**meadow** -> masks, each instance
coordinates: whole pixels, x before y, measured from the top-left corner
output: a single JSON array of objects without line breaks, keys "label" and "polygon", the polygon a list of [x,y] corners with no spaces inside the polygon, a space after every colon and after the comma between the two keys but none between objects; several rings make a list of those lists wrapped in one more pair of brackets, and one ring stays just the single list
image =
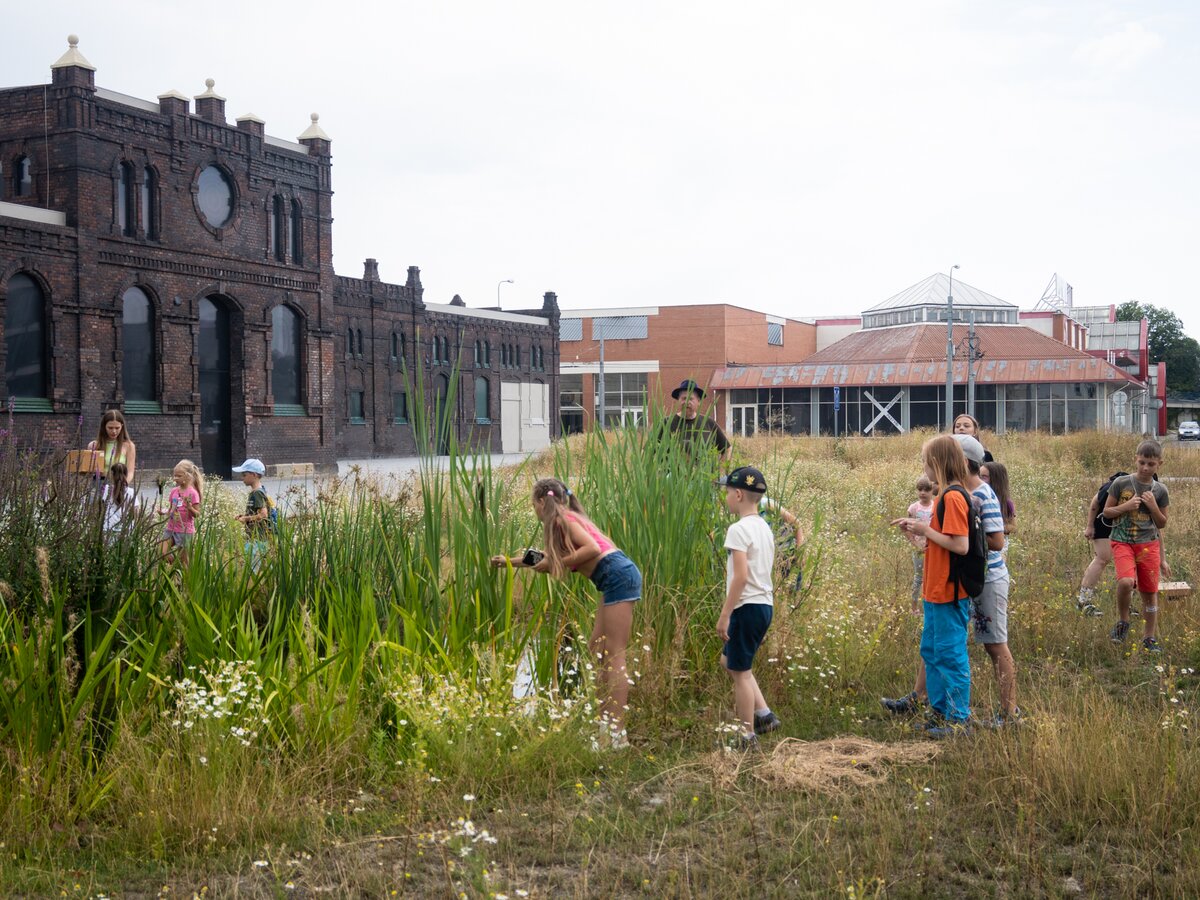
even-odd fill
[{"label": "meadow", "polygon": [[[920,625],[909,609],[910,549],[886,524],[913,500],[923,434],[874,439],[754,438],[736,443],[736,461],[762,467],[776,496],[809,525],[800,592],[782,590],[758,680],[784,724],[755,756],[727,752],[732,703],[714,626],[724,587],[723,507],[707,473],[639,431],[577,436],[510,470],[464,452],[406,479],[377,480],[357,471],[288,497],[275,548],[257,573],[242,560],[241,486],[208,484],[199,542],[187,568],[159,564],[149,515],[107,541],[79,482],[6,446],[0,456],[0,896],[185,896],[746,897],[1175,896],[1200,894],[1200,766],[1192,736],[1200,660],[1200,620],[1193,599],[1160,604],[1161,657],[1111,643],[1111,568],[1101,599],[1105,619],[1080,618],[1072,601],[1090,550],[1082,535],[1087,500],[1109,473],[1132,463],[1133,439],[1105,434],[987,436],[988,448],[1009,467],[1019,516],[1010,551],[1010,630],[1025,723],[933,744],[881,709],[877,698],[910,690]],[[549,473],[566,478],[593,517],[642,568],[647,583],[631,645],[630,750],[598,752],[585,644],[596,602],[588,584],[489,568],[488,556],[537,544],[541,537],[527,497],[533,480]],[[1170,449],[1163,470],[1172,496],[1166,549],[1178,579],[1200,574],[1195,507],[1200,454]],[[982,716],[997,708],[995,683],[981,647],[971,647],[975,707]]]}]

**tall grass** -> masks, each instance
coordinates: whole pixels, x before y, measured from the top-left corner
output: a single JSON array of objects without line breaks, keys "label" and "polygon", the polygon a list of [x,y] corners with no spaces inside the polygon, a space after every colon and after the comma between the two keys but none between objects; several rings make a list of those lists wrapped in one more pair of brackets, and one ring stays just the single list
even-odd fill
[{"label": "tall grass", "polygon": [[[494,469],[488,456],[447,439],[449,457],[427,460],[411,478],[383,481],[355,472],[294,498],[265,562],[255,572],[244,557],[239,492],[213,483],[206,491],[199,535],[187,567],[160,562],[150,513],[107,540],[85,486],[58,471],[57,461],[0,447],[0,813],[1,875],[29,861],[22,885],[35,894],[49,888],[35,861],[91,840],[100,852],[202,861],[355,831],[358,815],[417,831],[460,814],[463,794],[487,794],[502,870],[546,891],[588,892],[569,879],[582,858],[594,894],[744,892],[727,873],[753,857],[780,894],[889,890],[902,894],[973,893],[982,888],[1050,894],[1064,867],[1084,879],[1121,874],[1123,891],[1194,893],[1200,886],[1193,835],[1200,809],[1190,725],[1200,663],[1200,621],[1189,603],[1164,604],[1162,667],[1109,645],[1103,627],[1076,617],[1069,602],[1088,553],[1081,536],[1083,511],[1095,484],[1133,454],[1129,439],[1096,435],[995,437],[987,446],[1010,467],[1018,509],[1010,631],[1030,727],[1014,735],[976,735],[927,766],[869,790],[829,797],[791,795],[747,778],[718,790],[705,766],[730,705],[714,627],[724,585],[724,512],[713,459],[694,460],[651,428],[576,435],[515,468]],[[847,731],[904,741],[904,728],[878,715],[877,696],[908,690],[919,625],[908,613],[909,549],[885,524],[911,503],[922,434],[882,440],[757,438],[738,442],[735,461],[764,469],[775,495],[808,525],[805,592],[797,598],[782,589],[758,679],[793,737],[822,737]],[[631,758],[596,757],[589,748],[591,693],[582,645],[599,600],[586,580],[491,569],[488,557],[537,543],[541,531],[528,501],[533,480],[551,472],[567,481],[597,522],[644,571],[646,588],[635,614],[631,734],[641,751]],[[1171,481],[1169,556],[1184,578],[1200,570],[1192,483]],[[976,706],[985,711],[996,701],[990,669],[975,660]],[[1200,457],[1171,452],[1163,474],[1198,476]],[[514,696],[514,673],[523,666],[533,673],[533,695]],[[1173,874],[1143,863],[1155,852],[1179,857]],[[418,436],[432,447],[437,421],[417,419]],[[924,786],[931,789],[934,813],[912,809]],[[425,873],[426,894],[456,884]],[[658,846],[658,866],[631,847]],[[362,892],[380,893],[382,882],[354,882]],[[670,862],[672,846],[693,868]],[[716,828],[729,846],[710,846]]]}]

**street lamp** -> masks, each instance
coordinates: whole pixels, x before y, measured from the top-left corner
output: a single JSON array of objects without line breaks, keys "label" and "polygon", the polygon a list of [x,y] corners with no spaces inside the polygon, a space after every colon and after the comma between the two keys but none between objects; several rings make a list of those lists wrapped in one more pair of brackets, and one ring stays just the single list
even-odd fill
[{"label": "street lamp", "polygon": [[498,310],[500,306],[500,293],[501,285],[505,283],[509,283],[510,284],[514,283],[514,279],[505,279],[498,282],[497,287],[497,306]]},{"label": "street lamp", "polygon": [[947,300],[947,363],[945,409],[946,427],[948,431],[953,429],[953,388],[954,384],[953,369],[954,344],[953,339],[953,271],[960,267],[956,264],[951,267],[949,276],[950,282]]}]

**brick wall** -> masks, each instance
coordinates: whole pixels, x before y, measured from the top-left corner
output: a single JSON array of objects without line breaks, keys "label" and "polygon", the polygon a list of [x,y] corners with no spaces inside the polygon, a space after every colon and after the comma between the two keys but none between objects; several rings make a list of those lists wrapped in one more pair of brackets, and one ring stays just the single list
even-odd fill
[{"label": "brick wall", "polygon": [[[0,314],[12,274],[27,272],[42,286],[47,301],[50,414],[17,413],[13,420],[17,439],[26,444],[70,449],[82,432],[89,440],[104,409],[123,407],[122,295],[135,285],[149,297],[153,311],[155,395],[161,411],[128,415],[142,468],[169,468],[183,456],[201,461],[200,312],[207,297],[228,310],[230,316],[231,456],[258,456],[269,464],[306,462],[328,470],[339,456],[408,455],[417,450],[410,425],[394,424],[392,393],[404,388],[403,361],[391,357],[391,334],[404,332],[404,359],[421,363],[426,386],[450,370],[429,364],[417,336],[439,327],[472,342],[479,335],[497,345],[506,336],[543,343],[556,361],[557,326],[443,322],[424,308],[418,269],[411,267],[405,285],[384,284],[370,260],[366,279],[338,279],[332,265],[332,147],[315,122],[298,144],[268,140],[262,121],[248,116],[231,125],[211,83],[192,105],[184,96],[163,95],[157,104],[97,92],[93,71],[75,64],[53,69],[52,84],[0,90],[0,201],[66,213],[67,227],[42,224],[17,216],[0,216]],[[272,389],[272,312],[282,304],[298,314],[301,324],[301,414],[278,415]],[[199,177],[210,166],[219,167],[233,190],[232,214],[225,224],[210,223],[200,204]],[[299,224],[299,252],[278,259],[271,241],[275,197]],[[499,429],[475,425],[473,387],[467,386],[470,402],[457,423],[465,437],[499,448]],[[21,155],[32,159],[34,188],[29,197],[14,196],[10,166]],[[134,177],[127,229],[122,228],[118,213],[123,164]],[[347,405],[350,390],[365,392],[364,424],[350,424]],[[364,332],[363,347],[349,356],[347,329]],[[146,206],[139,182],[148,170],[155,186]],[[499,420],[499,385],[492,392]]]}]

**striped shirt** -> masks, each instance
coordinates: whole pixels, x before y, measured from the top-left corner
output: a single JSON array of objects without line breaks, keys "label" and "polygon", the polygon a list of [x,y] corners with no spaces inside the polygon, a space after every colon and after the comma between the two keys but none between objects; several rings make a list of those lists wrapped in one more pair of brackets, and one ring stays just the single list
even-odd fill
[{"label": "striped shirt", "polygon": [[[1005,528],[999,500],[993,489],[984,481],[970,493],[978,503],[984,534],[1003,533]],[[1003,551],[988,549],[988,564],[985,581],[994,581],[1008,575]]]}]

